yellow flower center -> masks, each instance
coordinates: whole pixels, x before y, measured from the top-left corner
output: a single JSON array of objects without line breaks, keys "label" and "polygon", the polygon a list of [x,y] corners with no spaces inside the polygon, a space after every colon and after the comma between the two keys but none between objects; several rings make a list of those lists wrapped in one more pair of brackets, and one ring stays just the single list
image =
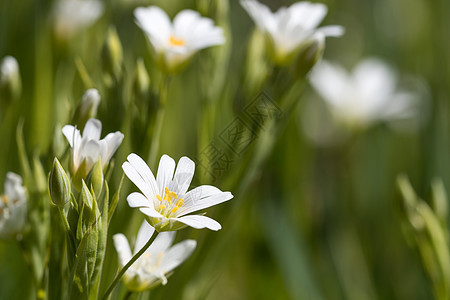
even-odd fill
[{"label": "yellow flower center", "polygon": [[159,195],[156,196],[160,203],[160,205],[155,209],[165,217],[169,217],[177,211],[180,207],[184,205],[184,201],[182,198],[178,198],[177,194],[176,193],[171,191],[166,187],[164,196],[162,197]]},{"label": "yellow flower center", "polygon": [[185,43],[185,41],[181,39],[179,39],[175,37],[172,35],[171,34],[169,41],[171,45],[176,46],[183,46]]},{"label": "yellow flower center", "polygon": [[7,205],[9,202],[9,198],[5,195],[1,196],[0,197],[0,198],[3,203],[3,204]]}]

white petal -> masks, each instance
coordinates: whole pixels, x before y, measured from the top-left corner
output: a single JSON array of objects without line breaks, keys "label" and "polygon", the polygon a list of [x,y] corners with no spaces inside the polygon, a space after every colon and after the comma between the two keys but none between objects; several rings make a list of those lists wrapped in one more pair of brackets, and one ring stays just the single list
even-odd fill
[{"label": "white petal", "polygon": [[97,140],[88,140],[88,141],[80,151],[81,159],[86,159],[86,165],[88,169],[100,158],[101,158],[102,153],[106,150],[106,145]]},{"label": "white petal", "polygon": [[24,186],[23,185],[21,176],[15,173],[11,172],[7,172],[6,177],[6,179],[4,185],[4,191],[5,195],[9,197],[12,201],[16,202],[15,201],[23,203],[26,201],[26,190]]},{"label": "white petal", "polygon": [[99,140],[100,138],[102,126],[101,122],[99,120],[91,118],[86,123],[83,132],[82,137],[83,135],[83,139],[92,140]]},{"label": "white petal", "polygon": [[158,186],[160,190],[159,189],[159,194],[162,198],[164,195],[164,191],[166,187],[169,188],[169,185],[173,177],[175,168],[175,162],[172,158],[167,155],[163,155],[160,160],[157,173],[156,180]]},{"label": "white petal", "polygon": [[414,94],[406,93],[398,93],[393,95],[391,100],[388,105],[385,106],[380,117],[386,120],[399,119],[405,119],[417,117],[418,113],[419,113],[417,104],[418,103],[417,99]]},{"label": "white petal", "polygon": [[64,135],[68,141],[70,146],[73,148],[75,148],[74,144],[75,145],[79,145],[79,141],[81,140],[81,136],[80,131],[76,129],[77,128],[71,125],[65,125],[62,130],[62,131]]},{"label": "white petal", "polygon": [[328,63],[329,62],[321,61],[314,69],[311,75],[311,82],[316,91],[320,94],[325,101],[334,106],[341,106],[345,101],[348,96],[348,90],[352,88],[352,82],[350,77],[347,71],[340,66]]},{"label": "white petal", "polygon": [[247,12],[254,21],[260,30],[265,31],[270,31],[270,28],[274,28],[274,16],[268,7],[256,1],[252,0],[241,0],[240,3],[241,5]]},{"label": "white petal", "polygon": [[144,214],[151,218],[155,218],[159,221],[155,223],[157,224],[158,223],[160,222],[159,220],[164,219],[164,217],[152,207],[150,206],[146,207],[142,207],[138,209]]},{"label": "white petal", "polygon": [[120,234],[115,234],[113,237],[114,245],[118,254],[118,256],[121,266],[123,266],[127,263],[129,262],[132,257],[131,250],[127,239],[124,235],[119,233]]},{"label": "white petal", "polygon": [[137,25],[141,27],[147,34],[150,41],[157,51],[160,51],[164,49],[167,41],[169,39],[172,32],[172,25],[169,18],[165,12],[161,8],[154,6],[149,7],[145,8],[142,7],[135,9],[134,13],[136,20]]},{"label": "white petal", "polygon": [[[317,27],[323,20],[327,13],[327,6],[321,3],[317,3],[297,2],[289,7],[289,11],[292,17],[306,29],[313,29]],[[300,4],[306,3],[306,5],[302,5]]]},{"label": "white petal", "polygon": [[324,34],[326,36],[334,37],[338,37],[342,36],[345,32],[345,28],[343,26],[335,25],[329,25],[331,26],[326,26],[319,28],[318,28],[316,32],[320,32]]},{"label": "white petal", "polygon": [[184,195],[188,189],[192,180],[195,170],[195,164],[192,160],[187,157],[181,157],[177,165],[174,177],[171,183],[170,182],[169,190],[173,191],[179,195]]},{"label": "white petal", "polygon": [[122,167],[125,173],[128,177],[142,192],[149,200],[153,200],[153,204],[157,201],[156,196],[159,192],[159,190],[152,172],[147,165],[144,160],[137,155],[133,153],[127,156],[128,162],[123,163]]},{"label": "white petal", "polygon": [[123,140],[124,136],[121,132],[118,131],[113,133],[109,133],[103,140],[106,142],[107,146],[107,150],[104,157],[103,158],[103,163],[106,164],[111,158],[114,154],[117,149],[120,145]]},{"label": "white petal", "polygon": [[153,253],[151,254],[157,255],[160,253],[164,253],[165,255],[166,250],[171,246],[175,238],[176,232],[174,231],[169,231],[165,232],[162,232],[158,234],[158,235],[150,247],[149,246],[148,252]]},{"label": "white petal", "polygon": [[179,38],[185,38],[192,34],[192,30],[193,28],[201,17],[199,13],[196,11],[188,9],[187,9],[178,13],[175,17],[173,21],[173,27],[175,36]]},{"label": "white petal", "polygon": [[140,250],[141,250],[143,246],[147,243],[154,233],[155,229],[146,221],[144,221],[141,226],[138,232],[134,248],[134,254],[135,254]]},{"label": "white petal", "polygon": [[195,249],[197,244],[195,240],[185,240],[179,243],[178,243],[169,249],[165,254],[161,262],[161,269],[165,269],[165,272],[169,272],[176,268],[179,265],[185,261],[192,253]]},{"label": "white petal", "polygon": [[213,186],[203,185],[192,190],[188,192],[185,196],[184,201],[184,205],[176,212],[176,216],[180,216],[212,206],[224,202],[233,198],[233,195],[229,192],[223,192],[219,189]]},{"label": "white petal", "polygon": [[207,228],[212,230],[217,231],[221,229],[221,225],[216,221],[208,217],[199,215],[191,215],[187,216],[184,216],[176,219],[180,222],[197,229]]},{"label": "white petal", "polygon": [[128,194],[127,201],[129,206],[133,208],[138,207],[146,207],[153,206],[153,202],[149,200],[142,194],[137,192],[134,192],[129,195]]}]

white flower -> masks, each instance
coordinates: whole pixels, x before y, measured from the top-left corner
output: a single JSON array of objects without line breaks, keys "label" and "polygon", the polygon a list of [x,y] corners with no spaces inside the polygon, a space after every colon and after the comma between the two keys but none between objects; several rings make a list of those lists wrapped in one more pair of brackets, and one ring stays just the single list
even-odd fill
[{"label": "white flower", "polygon": [[203,215],[186,215],[188,214],[223,202],[232,199],[233,195],[229,192],[223,192],[215,187],[207,185],[200,186],[188,192],[187,191],[193,177],[195,167],[195,163],[187,157],[182,157],[179,161],[175,172],[175,161],[167,155],[162,155],[159,165],[156,180],[153,174],[147,165],[140,157],[135,154],[130,154],[127,161],[122,165],[123,170],[130,180],[140,189],[142,193],[135,192],[126,197],[130,207],[138,207],[142,213],[144,213],[147,220],[158,232],[175,230],[190,226],[197,229],[206,228],[217,231],[221,229],[221,225],[216,221]]},{"label": "white flower", "polygon": [[22,178],[18,175],[8,171],[6,178],[4,195],[0,195],[0,238],[12,238],[21,233],[22,232],[26,221],[27,207],[27,199],[26,190],[22,183]]},{"label": "white flower", "polygon": [[327,36],[340,36],[345,32],[342,26],[329,26],[317,28],[327,14],[327,6],[321,3],[299,2],[293,4],[289,7],[281,7],[278,11],[274,13],[266,6],[254,0],[240,0],[240,3],[254,21],[259,30],[268,35],[270,42],[270,52],[275,62],[281,64],[285,63],[299,49],[303,46],[306,46],[314,41],[323,39]]},{"label": "white flower", "polygon": [[88,119],[96,116],[99,104],[101,100],[101,97],[97,89],[91,88],[86,91],[83,95],[82,98],[77,106],[76,110],[73,117],[73,121],[77,124],[85,124]]},{"label": "white flower", "polygon": [[0,62],[0,100],[7,100],[7,101],[15,99],[20,95],[21,89],[21,79],[19,69],[19,65],[17,61],[14,57],[10,56],[5,56]]},{"label": "white flower", "polygon": [[225,40],[222,28],[214,25],[213,20],[201,16],[198,12],[191,10],[183,10],[176,15],[172,23],[167,14],[160,8],[155,6],[145,7],[140,7],[135,9],[134,13],[137,25],[145,32],[150,42],[161,60],[167,72],[171,72],[175,71],[176,67],[183,63],[199,50],[207,47],[224,44]]},{"label": "white flower", "polygon": [[89,114],[96,115],[99,103],[100,103],[101,97],[97,89],[93,88],[89,89],[83,94],[80,105],[81,113],[83,115],[87,115]]},{"label": "white flower", "polygon": [[71,125],[67,125],[63,127],[62,131],[72,148],[72,163],[73,173],[76,173],[79,167],[84,163],[84,172],[86,176],[88,171],[89,172],[93,165],[100,159],[103,167],[105,167],[121,143],[124,137],[122,133],[118,131],[113,133],[109,133],[105,138],[100,140],[100,137],[102,125],[99,120],[91,118],[87,121],[83,131],[83,135],[81,136],[80,131],[75,127]]},{"label": "white flower", "polygon": [[[125,273],[122,280],[130,291],[138,292],[150,289],[162,283],[164,286],[167,282],[166,275],[182,263],[189,257],[196,247],[196,240],[185,240],[171,247],[175,237],[175,232],[163,232],[158,235],[151,245],[130,267]],[[128,263],[132,257],[132,253],[127,238],[122,234],[115,234],[113,237],[115,248],[118,253],[119,263],[122,267]],[[139,230],[134,249],[133,255],[137,253],[148,241],[153,234],[155,229],[144,221]]]},{"label": "white flower", "polygon": [[352,73],[350,73],[340,66],[326,62],[322,62],[316,66],[311,75],[311,82],[313,86],[329,106],[336,119],[346,125],[363,127],[378,121],[384,121],[398,119],[404,119],[414,117],[417,113],[416,100],[412,94],[404,92],[397,91],[397,77],[393,70],[382,61],[375,59],[367,59],[360,62],[354,69]]},{"label": "white flower", "polygon": [[12,79],[9,79],[16,76],[18,76],[19,72],[19,66],[17,61],[14,57],[10,56],[7,56],[2,59],[0,66],[0,82],[8,81]]},{"label": "white flower", "polygon": [[62,39],[65,39],[73,35],[84,28],[89,26],[95,22],[102,15],[104,10],[103,3],[97,0],[60,0],[55,2],[53,9],[54,23],[55,28],[54,29],[57,36]]}]

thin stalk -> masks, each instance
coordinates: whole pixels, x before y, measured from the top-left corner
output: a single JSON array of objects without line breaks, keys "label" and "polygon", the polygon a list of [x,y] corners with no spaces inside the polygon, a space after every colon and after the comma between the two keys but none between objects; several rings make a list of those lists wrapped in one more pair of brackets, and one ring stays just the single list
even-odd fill
[{"label": "thin stalk", "polygon": [[105,293],[102,298],[104,300],[108,299],[109,295],[113,290],[119,281],[131,265],[147,250],[156,238],[158,236],[158,232],[155,231],[155,232],[149,240],[139,252],[135,254],[132,258],[120,271],[116,276]]},{"label": "thin stalk", "polygon": [[62,208],[60,207],[58,207],[59,212],[65,229],[68,232],[70,232],[70,226],[68,222],[67,218]]},{"label": "thin stalk", "polygon": [[131,291],[127,291],[127,292],[124,297],[123,300],[127,300],[130,299],[131,295],[132,297],[133,292]]},{"label": "thin stalk", "polygon": [[159,95],[159,105],[157,113],[155,125],[149,154],[148,161],[151,166],[154,166],[156,162],[156,155],[158,154],[161,136],[165,113],[165,107],[167,96],[170,77],[169,75],[164,75],[161,83]]}]

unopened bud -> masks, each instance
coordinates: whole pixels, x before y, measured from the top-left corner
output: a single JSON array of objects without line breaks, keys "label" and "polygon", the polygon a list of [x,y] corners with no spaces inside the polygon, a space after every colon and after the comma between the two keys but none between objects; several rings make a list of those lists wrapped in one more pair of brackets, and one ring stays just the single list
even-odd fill
[{"label": "unopened bud", "polygon": [[79,205],[81,207],[81,211],[78,222],[77,231],[77,238],[81,239],[96,221],[100,214],[95,196],[93,192],[94,191],[90,191],[83,179],[82,182],[82,186],[80,194]]},{"label": "unopened bud", "polygon": [[71,186],[70,181],[66,173],[57,158],[55,157],[49,179],[49,189],[52,202],[59,207],[63,207],[66,203],[70,201],[71,190]]},{"label": "unopened bud", "polygon": [[150,85],[150,78],[146,69],[144,62],[142,58],[138,58],[136,65],[135,78],[133,87],[134,89],[135,94],[138,99],[142,99],[148,96]]},{"label": "unopened bud", "polygon": [[0,98],[1,102],[6,104],[20,97],[21,91],[21,81],[18,62],[13,56],[7,56],[3,58],[0,64]]},{"label": "unopened bud", "polygon": [[73,123],[77,124],[80,128],[84,127],[84,126],[88,119],[96,117],[98,108],[101,98],[101,97],[97,89],[93,88],[87,90],[82,97],[77,107],[73,117]]},{"label": "unopened bud", "polygon": [[110,27],[108,31],[107,37],[103,46],[102,53],[102,66],[105,74],[113,78],[120,78],[121,74],[122,65],[123,59],[123,52],[121,43],[116,30],[114,27]]},{"label": "unopened bud", "polygon": [[325,36],[320,35],[309,44],[304,47],[299,54],[297,66],[297,75],[301,76],[305,76],[314,66],[318,61],[322,58],[325,46]]},{"label": "unopened bud", "polygon": [[103,186],[103,182],[104,180],[102,164],[100,160],[98,160],[93,167],[88,175],[87,179],[88,183],[92,188],[97,199],[100,196]]}]

